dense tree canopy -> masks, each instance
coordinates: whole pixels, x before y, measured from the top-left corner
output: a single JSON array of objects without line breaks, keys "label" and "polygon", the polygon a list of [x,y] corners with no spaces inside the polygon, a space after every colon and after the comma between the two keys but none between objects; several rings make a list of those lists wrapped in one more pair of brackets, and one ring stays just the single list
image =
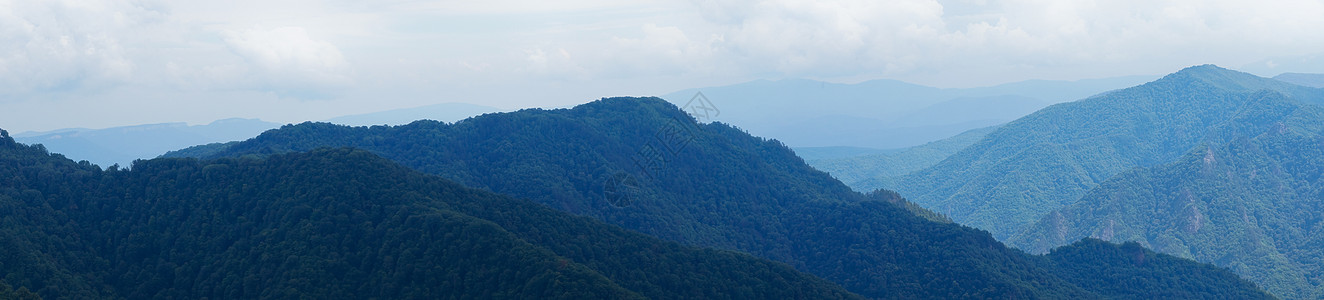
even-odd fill
[{"label": "dense tree canopy", "polygon": [[1214,129],[1202,145],[1171,163],[1122,173],[1102,183],[1073,204],[1053,212],[1010,241],[1032,251],[1043,251],[1089,235],[1114,241],[1135,241],[1159,251],[1228,267],[1280,296],[1296,299],[1315,299],[1323,297],[1324,262],[1324,229],[1320,225],[1320,211],[1324,209],[1324,186],[1320,174],[1324,167],[1324,108],[1295,102],[1277,93],[1261,93],[1260,98],[1244,107],[1228,122]]},{"label": "dense tree canopy", "polygon": [[972,145],[933,166],[893,180],[856,185],[867,190],[885,188],[895,190],[916,203],[949,216],[956,222],[988,230],[1004,241],[1050,212],[1071,203],[1108,178],[1137,167],[1147,167],[1171,162],[1199,145],[1221,125],[1229,122],[1244,107],[1261,99],[1257,92],[1263,90],[1275,91],[1302,101],[1324,103],[1324,90],[1299,86],[1207,65],[1188,68],[1147,84],[1106,93],[1078,101],[1054,105],[1006,124]]},{"label": "dense tree canopy", "polygon": [[0,284],[0,296],[29,297],[29,289],[48,299],[242,299],[265,298],[361,299],[382,298],[740,299],[859,298],[835,285],[782,264],[735,252],[692,248],[553,210],[535,203],[470,188],[408,169],[364,151],[328,148],[266,157],[212,160],[162,159],[135,162],[132,170],[102,170],[85,162],[76,163],[36,146],[23,146],[6,137],[0,141],[0,245],[0,280],[18,289]]},{"label": "dense tree canopy", "polygon": [[[1324,280],[1317,262],[1324,260],[1317,243],[1320,198],[1319,166],[1323,120],[1324,89],[1305,87],[1211,66],[1197,66],[1174,73],[1154,82],[1048,108],[1008,124],[931,167],[907,175],[877,177],[852,185],[858,189],[894,188],[913,201],[947,215],[959,223],[986,229],[1008,244],[1037,254],[1090,236],[1114,242],[1134,241],[1161,252],[1227,267],[1281,297],[1309,299],[1324,297]],[[837,170],[869,165],[868,158],[823,166]],[[960,142],[959,138],[936,144]]]},{"label": "dense tree canopy", "polygon": [[[1033,256],[1005,247],[986,232],[944,222],[945,218],[909,203],[892,193],[859,194],[828,175],[810,167],[778,141],[754,137],[736,128],[718,123],[701,125],[675,107],[657,98],[610,98],[567,109],[547,110],[535,109],[481,116],[451,124],[424,120],[401,126],[349,127],[320,123],[289,125],[244,142],[193,148],[178,154],[201,154],[205,157],[256,157],[328,146],[362,148],[407,166],[472,186],[541,202],[548,206],[687,244],[738,250],[781,262],[837,283],[851,291],[870,298],[1159,298],[1213,291],[1234,298],[1268,297],[1252,285],[1233,276],[1182,277],[1179,272],[1166,273],[1171,284],[1150,283],[1141,288],[1114,288],[1073,281],[1084,278],[1061,275],[1078,271],[1071,264],[1051,263],[1052,257]],[[1175,259],[1156,259],[1153,263],[1202,273],[1229,274],[1225,270]],[[1123,278],[1122,274],[1145,274],[1151,271],[1115,261],[1100,270],[1118,273],[1097,275],[1107,278]],[[1080,251],[1104,251],[1098,246]]]}]

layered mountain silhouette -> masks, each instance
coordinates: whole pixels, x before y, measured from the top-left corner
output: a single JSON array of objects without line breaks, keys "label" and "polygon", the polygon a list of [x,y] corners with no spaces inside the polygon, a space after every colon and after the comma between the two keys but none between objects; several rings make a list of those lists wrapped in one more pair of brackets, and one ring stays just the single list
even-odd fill
[{"label": "layered mountain silhouette", "polygon": [[115,165],[128,166],[135,160],[156,157],[169,151],[200,144],[233,141],[247,139],[264,131],[276,128],[281,125],[254,119],[241,119],[235,118],[216,121],[205,125],[189,125],[185,123],[170,123],[129,126],[100,129],[64,129],[47,132],[31,132],[14,135],[17,141],[28,144],[42,144],[49,150],[60,153],[77,160],[87,160],[95,164],[106,166]]},{"label": "layered mountain silhouette", "polygon": [[1219,125],[1196,147],[1171,163],[1125,172],[1103,182],[1074,203],[1054,211],[1009,241],[1030,251],[1043,251],[1088,236],[1114,241],[1136,241],[1155,250],[1228,267],[1284,298],[1313,299],[1324,297],[1320,280],[1324,278],[1324,230],[1319,212],[1324,210],[1324,183],[1321,178],[1324,160],[1324,109],[1289,98],[1280,93],[1266,91],[1256,94],[1225,123]]},{"label": "layered mountain silhouette", "polygon": [[905,176],[891,186],[860,184],[863,189],[892,188],[914,202],[948,215],[958,222],[988,230],[1003,240],[1050,211],[1071,203],[1104,180],[1132,168],[1158,165],[1172,161],[1196,147],[1218,126],[1227,122],[1247,103],[1258,100],[1256,90],[1271,90],[1309,101],[1324,101],[1322,91],[1207,65],[1189,68],[1144,85],[1110,92],[1079,101],[1054,105],[1007,124],[965,149],[931,167]]},{"label": "layered mountain silhouette", "polygon": [[737,126],[759,136],[775,138],[793,147],[836,147],[843,146],[888,149],[915,146],[953,136],[968,130],[1001,124],[1026,115],[1051,104],[1075,100],[1106,91],[1130,86],[1152,80],[1152,76],[1131,76],[1125,77],[1071,81],[1032,80],[988,87],[966,88],[938,88],[890,80],[874,80],[851,84],[843,84],[801,79],[761,80],[732,85],[681,90],[661,97],[685,109],[701,91],[709,106],[717,109],[711,119]]},{"label": "layered mountain silhouette", "polygon": [[797,153],[804,157],[807,164],[824,171],[859,191],[868,192],[867,187],[874,187],[888,184],[882,183],[934,165],[980,140],[987,134],[996,130],[997,126],[968,130],[955,136],[917,146],[878,153],[869,153],[817,158],[807,157],[800,149],[796,149]]},{"label": "layered mountain silhouette", "polygon": [[403,125],[418,120],[424,119],[448,122],[454,122],[486,113],[500,112],[504,110],[493,107],[464,103],[440,103],[431,105],[351,115],[337,117],[325,120],[330,123],[353,126],[392,125]]},{"label": "layered mountain silhouette", "polygon": [[1074,102],[1054,105],[1007,124],[933,166],[901,177],[879,178],[856,185],[861,189],[891,188],[920,205],[946,215],[956,222],[988,230],[996,237],[1037,254],[1088,236],[1116,242],[1136,241],[1155,250],[1228,267],[1286,298],[1319,298],[1318,246],[1310,236],[1318,217],[1299,212],[1315,207],[1320,198],[1317,170],[1306,167],[1317,158],[1319,125],[1324,119],[1317,111],[1324,100],[1324,91],[1207,65],[1188,68],[1146,84],[1106,93]]},{"label": "layered mountain silhouette", "polygon": [[[119,165],[128,167],[134,160],[154,158],[170,151],[201,144],[221,143],[248,139],[267,130],[278,128],[282,124],[253,119],[229,118],[202,125],[189,125],[185,123],[168,123],[125,126],[100,129],[70,128],[41,132],[26,132],[14,134],[14,138],[20,143],[31,144],[43,144],[49,151],[60,153],[74,160],[86,160],[102,166]],[[331,123],[355,126],[388,125],[400,125],[423,119],[451,122],[486,113],[503,111],[497,108],[463,103],[442,103],[417,107],[343,116],[325,120]]]},{"label": "layered mountain silhouette", "polygon": [[536,109],[485,115],[454,123],[421,121],[402,126],[348,127],[322,123],[289,125],[243,142],[203,146],[168,155],[198,155],[207,158],[256,158],[328,147],[358,147],[416,169],[485,190],[534,200],[551,207],[685,244],[742,251],[785,263],[838,284],[852,292],[871,298],[1261,298],[1269,296],[1228,271],[1145,250],[1136,244],[1118,245],[1088,239],[1037,257],[1004,246],[984,231],[934,220],[938,217],[887,191],[859,194],[825,173],[812,169],[780,142],[751,136],[739,129],[720,123],[700,124],[677,107],[658,98],[609,98],[567,109],[546,110]]}]

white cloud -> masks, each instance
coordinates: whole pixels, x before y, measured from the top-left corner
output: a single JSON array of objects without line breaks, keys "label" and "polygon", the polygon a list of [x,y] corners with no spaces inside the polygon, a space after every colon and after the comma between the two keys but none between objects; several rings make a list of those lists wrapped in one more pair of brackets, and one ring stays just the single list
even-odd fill
[{"label": "white cloud", "polygon": [[[293,0],[173,1],[151,0],[0,0],[0,117],[1,125],[69,122],[67,128],[101,114],[122,124],[179,121],[180,112],[154,108],[212,107],[188,115],[197,123],[225,117],[213,102],[232,97],[256,97],[326,114],[359,112],[326,104],[340,103],[357,110],[386,109],[437,102],[468,101],[503,107],[563,105],[611,95],[664,93],[684,88],[733,83],[762,78],[803,77],[841,81],[888,78],[940,86],[973,86],[1029,79],[1071,79],[1170,72],[1189,65],[1211,63],[1232,67],[1252,66],[1265,76],[1281,71],[1324,73],[1324,0],[1207,1],[1195,0],[854,0],[820,1],[765,0],[619,1],[606,0],[538,1],[421,1]],[[67,107],[89,107],[82,117],[55,121]],[[153,91],[137,98],[132,91]],[[326,99],[305,104],[310,97]]]},{"label": "white cloud", "polygon": [[649,23],[640,27],[642,35],[640,38],[630,38],[614,37],[609,44],[612,50],[605,54],[603,63],[616,67],[611,69],[617,76],[628,74],[635,75],[653,75],[683,73],[689,71],[701,71],[714,66],[713,61],[725,41],[721,35],[711,35],[695,39],[678,27],[672,26],[660,26]]},{"label": "white cloud", "polygon": [[[525,50],[525,57],[526,64],[515,68],[517,72],[541,76],[548,78],[564,78],[568,77],[573,78],[583,79],[584,73],[584,69],[576,63],[569,52],[565,48],[548,49],[537,48],[533,49]],[[480,72],[484,71],[484,68],[471,68],[472,70]]]},{"label": "white cloud", "polygon": [[256,29],[222,32],[226,44],[236,54],[244,58],[255,66],[259,73],[276,85],[291,85],[301,88],[327,88],[348,83],[347,63],[343,55],[337,47],[325,41],[316,40],[309,36],[304,28],[296,27],[281,27],[270,30]]},{"label": "white cloud", "polygon": [[865,78],[888,77],[939,85],[964,86],[1037,78],[1071,78],[1163,73],[1194,64],[1213,63],[1235,67],[1275,55],[1305,55],[1324,51],[1324,1],[1312,0],[1256,1],[1132,0],[1106,1],[1017,0],[989,1],[944,1],[922,0],[877,1],[857,0],[829,1],[731,0],[693,2],[700,18],[638,26],[636,30],[594,42],[556,43],[549,46],[587,55],[575,55],[573,61],[562,65],[586,68],[589,76],[651,76],[658,72],[674,74],[732,74],[762,76],[835,78]]},{"label": "white cloud", "polygon": [[[84,88],[96,88],[124,81],[134,74],[137,65],[127,54],[117,32],[137,27],[142,19],[150,17],[150,13],[139,7],[120,2],[78,1],[16,1],[2,0],[0,4],[0,94],[18,95],[34,92],[52,92]],[[102,14],[106,11],[116,11],[116,14]]]},{"label": "white cloud", "polygon": [[[745,62],[742,67],[766,66],[772,71],[793,76],[818,76],[857,72],[864,69],[897,68],[914,63],[914,56],[925,45],[914,43],[917,39],[927,39],[941,32],[943,6],[928,0],[866,1],[809,2],[787,1],[747,1],[742,5],[724,7],[733,10],[746,11],[743,17],[718,24],[732,54]],[[735,13],[718,13],[724,16],[739,15]]]},{"label": "white cloud", "polygon": [[653,24],[645,24],[639,27],[640,37],[612,37],[597,43],[570,45],[560,45],[555,48],[536,48],[528,51],[527,66],[517,69],[531,74],[573,80],[591,80],[605,78],[638,78],[709,71],[714,66],[718,48],[723,41],[721,36],[715,35],[699,40],[692,39],[682,30],[673,26],[664,27]]},{"label": "white cloud", "polygon": [[0,94],[11,96],[0,101],[39,101],[55,94],[89,95],[120,87],[143,86],[194,90],[247,89],[270,91],[288,95],[320,94],[351,82],[349,63],[337,48],[327,41],[314,39],[304,27],[280,26],[267,31],[251,24],[248,29],[233,30],[241,25],[192,18],[200,15],[189,11],[191,6],[145,0],[69,1],[47,0],[26,1],[0,0]]}]

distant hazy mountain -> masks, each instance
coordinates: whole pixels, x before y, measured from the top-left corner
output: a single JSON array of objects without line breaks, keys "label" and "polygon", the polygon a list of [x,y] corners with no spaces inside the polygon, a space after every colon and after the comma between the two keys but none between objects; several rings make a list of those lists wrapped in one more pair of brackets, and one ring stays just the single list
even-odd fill
[{"label": "distant hazy mountain", "polygon": [[1324,89],[1304,87],[1212,66],[1196,66],[1169,75],[1151,83],[1049,107],[1005,125],[974,144],[931,167],[871,187],[894,188],[914,202],[951,217],[954,221],[990,230],[997,237],[1038,253],[1089,236],[1115,241],[1137,241],[1161,251],[1227,267],[1288,298],[1319,298],[1319,262],[1324,260],[1317,235],[1321,194],[1317,152],[1324,144],[1319,134],[1324,118],[1317,105],[1324,102]]},{"label": "distant hazy mountain", "polygon": [[833,146],[831,147],[798,147],[792,148],[796,155],[806,160],[834,159],[841,158],[846,158],[872,154],[891,153],[901,151],[901,149],[881,149],[861,147],[839,146]]},{"label": "distant hazy mountain", "polygon": [[127,167],[133,160],[152,158],[173,150],[195,145],[247,139],[267,130],[275,128],[280,125],[255,119],[243,119],[236,118],[215,121],[209,124],[190,126],[184,123],[168,123],[118,127],[103,129],[66,129],[44,132],[34,132],[15,134],[14,138],[21,143],[32,144],[42,144],[50,151],[63,154],[73,160],[85,160],[104,167],[116,164]]},{"label": "distant hazy mountain", "polygon": [[1304,86],[1320,88],[1324,88],[1324,74],[1298,73],[1284,73],[1274,77],[1273,79]]},{"label": "distant hazy mountain", "polygon": [[343,116],[325,120],[326,122],[344,125],[355,126],[390,125],[403,125],[419,120],[435,120],[445,122],[455,122],[467,118],[487,113],[500,112],[505,110],[492,107],[463,103],[443,103],[418,107],[392,110],[370,113]]},{"label": "distant hazy mountain", "polygon": [[[982,139],[987,134],[994,131],[997,127],[987,127],[968,131],[952,137],[908,148],[882,152],[866,153],[858,155],[827,157],[808,157],[804,156],[806,163],[817,169],[827,172],[859,192],[870,192],[864,188],[877,185],[874,181],[885,181],[923,169],[935,164]],[[797,155],[802,151],[797,149]]]},{"label": "distant hazy mountain", "polygon": [[[184,123],[169,123],[140,125],[100,129],[73,128],[42,132],[25,132],[12,135],[21,143],[42,144],[50,151],[63,154],[74,160],[86,160],[103,167],[115,164],[127,167],[133,160],[153,158],[170,151],[197,145],[243,140],[254,137],[264,131],[277,128],[280,124],[253,119],[234,118],[215,121],[211,124],[190,126]],[[400,125],[423,119],[453,122],[481,114],[503,111],[492,107],[461,103],[443,103],[433,105],[338,117],[326,120],[333,123],[354,126],[389,125]]]},{"label": "distant hazy mountain", "polygon": [[1324,234],[1320,214],[1324,207],[1324,132],[1324,108],[1304,103],[1275,92],[1258,93],[1224,122],[1213,127],[1199,145],[1171,163],[1122,173],[1107,180],[1072,204],[1049,214],[1008,242],[1033,252],[1041,252],[1088,236],[1114,241],[1135,241],[1159,251],[1228,267],[1285,299],[1324,299],[1324,285],[1319,280],[1324,277]]},{"label": "distant hazy mountain", "polygon": [[998,238],[1005,239],[1049,212],[1072,202],[1107,178],[1135,167],[1151,166],[1170,162],[1199,144],[1212,128],[1227,121],[1252,98],[1252,92],[1263,89],[1275,90],[1309,99],[1319,99],[1320,90],[1295,85],[1211,66],[1189,68],[1144,85],[1102,94],[1084,100],[1054,105],[1003,126],[976,143],[934,166],[905,176],[893,186],[861,184],[862,189],[893,188],[915,202],[948,215],[958,222],[989,230]]},{"label": "distant hazy mountain", "polygon": [[753,134],[777,139],[793,147],[813,147],[846,146],[885,149],[909,147],[956,135],[967,130],[1001,124],[1020,117],[1053,103],[1075,100],[1106,91],[1138,84],[1155,78],[1148,75],[1116,78],[1074,81],[1028,81],[981,88],[945,89],[917,85],[891,80],[877,80],[851,84],[838,84],[796,79],[773,81],[762,80],[727,86],[682,90],[662,97],[683,108],[700,90],[717,110],[716,120],[732,124]]},{"label": "distant hazy mountain", "polygon": [[656,98],[609,98],[567,109],[546,110],[534,109],[481,116],[450,124],[426,120],[395,127],[349,127],[323,123],[289,125],[240,143],[203,146],[220,149],[171,153],[209,153],[210,157],[253,157],[332,146],[361,148],[421,170],[487,190],[531,199],[552,207],[682,243],[738,250],[789,264],[799,270],[836,282],[851,291],[872,298],[1022,298],[1074,299],[1109,298],[1262,298],[1269,297],[1225,270],[1150,252],[1135,244],[1117,245],[1088,239],[1039,257],[1003,246],[985,232],[954,224],[934,222],[911,213],[921,212],[891,192],[858,194],[825,173],[812,169],[780,142],[756,137],[722,123],[700,124],[675,106]]}]

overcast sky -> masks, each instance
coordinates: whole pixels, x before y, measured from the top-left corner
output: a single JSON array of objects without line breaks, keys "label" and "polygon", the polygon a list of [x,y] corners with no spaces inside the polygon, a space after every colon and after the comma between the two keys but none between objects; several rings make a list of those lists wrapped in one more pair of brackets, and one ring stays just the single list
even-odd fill
[{"label": "overcast sky", "polygon": [[99,128],[146,123],[183,122],[198,124],[229,117],[259,118],[276,122],[293,122],[445,102],[463,102],[506,108],[566,106],[617,95],[658,95],[686,88],[732,84],[757,79],[805,78],[848,83],[872,79],[894,79],[940,87],[974,87],[1031,79],[1076,79],[1166,74],[1191,65],[1212,63],[1269,77],[1283,72],[1324,72],[1324,1],[1101,0],[1097,1],[894,0],[828,1],[623,1],[617,0],[525,1],[236,0],[218,1],[0,0],[0,128],[15,132],[75,127]]}]

